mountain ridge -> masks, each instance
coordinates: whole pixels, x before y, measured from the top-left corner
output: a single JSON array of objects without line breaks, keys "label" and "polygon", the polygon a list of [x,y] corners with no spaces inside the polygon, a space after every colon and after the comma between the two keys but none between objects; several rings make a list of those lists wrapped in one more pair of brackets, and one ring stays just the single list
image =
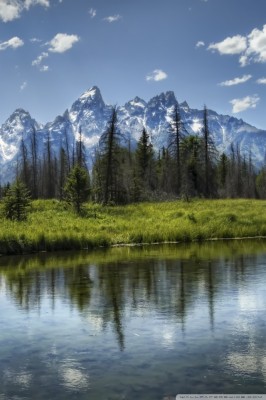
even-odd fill
[{"label": "mountain ridge", "polygon": [[[81,127],[85,147],[88,155],[88,162],[91,167],[95,149],[105,128],[112,110],[112,106],[105,103],[100,90],[96,85],[87,90],[61,115],[56,116],[54,120],[45,124],[41,124],[31,117],[30,113],[21,108],[16,109],[0,128],[0,154],[1,182],[11,179],[18,158],[21,139],[29,146],[31,133],[35,130],[37,134],[39,154],[43,152],[45,144],[49,135],[54,152],[59,151],[60,146],[67,143],[72,149],[77,138]],[[175,104],[179,107],[180,115],[188,133],[199,135],[202,127],[203,110],[191,109],[186,101],[179,103],[173,91],[167,91],[159,94],[146,101],[137,96],[123,105],[117,107],[119,128],[123,134],[125,146],[129,141],[135,144],[140,136],[143,126],[147,129],[155,149],[158,150],[167,145],[168,127]],[[233,116],[220,114],[212,110],[208,110],[208,121],[213,140],[219,152],[230,152],[231,145],[238,146],[241,154],[248,156],[250,152],[254,163],[258,168],[264,163],[266,143],[266,130],[259,129]]]}]

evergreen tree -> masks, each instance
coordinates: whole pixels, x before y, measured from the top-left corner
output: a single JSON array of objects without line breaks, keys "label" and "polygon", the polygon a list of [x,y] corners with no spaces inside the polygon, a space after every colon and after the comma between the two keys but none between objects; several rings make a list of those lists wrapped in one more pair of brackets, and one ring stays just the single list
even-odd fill
[{"label": "evergreen tree", "polygon": [[84,168],[87,169],[86,160],[86,153],[84,144],[82,138],[82,131],[80,126],[79,129],[79,137],[77,142],[76,143],[76,158],[78,165],[79,165]]},{"label": "evergreen tree", "polygon": [[182,179],[181,160],[181,145],[182,139],[187,132],[181,119],[177,104],[176,104],[173,111],[172,118],[170,124],[169,139],[168,137],[169,144],[168,146],[170,155],[173,160],[174,164],[174,174],[175,178],[173,184],[174,193],[179,194],[181,189],[182,184],[181,179]]},{"label": "evergreen tree", "polygon": [[160,152],[159,153],[157,164],[158,186],[158,190],[169,194],[175,192],[176,186],[176,176],[175,172],[173,175],[173,170],[176,165],[175,164],[171,158],[169,154],[169,151],[163,147],[162,151]]},{"label": "evergreen tree", "polygon": [[266,199],[266,166],[264,166],[260,171],[256,179],[255,184],[256,182],[256,190],[260,199]]},{"label": "evergreen tree", "polygon": [[30,176],[31,168],[28,157],[28,152],[23,138],[22,136],[21,145],[21,159],[22,157],[21,164],[21,168],[19,173],[18,171],[18,175],[20,175],[20,178],[24,183],[29,190],[31,186],[30,183]]},{"label": "evergreen tree", "polygon": [[36,130],[34,126],[32,127],[31,142],[31,160],[32,180],[31,191],[34,199],[38,198],[38,158],[37,139]]},{"label": "evergreen tree", "polygon": [[77,214],[81,214],[82,210],[82,206],[85,201],[87,201],[90,193],[90,186],[89,175],[86,169],[77,164],[76,164],[72,170],[71,170],[66,182],[65,188],[64,189],[65,197],[68,203],[72,205]]},{"label": "evergreen tree", "polygon": [[59,199],[62,200],[63,198],[63,189],[65,185],[68,173],[68,166],[67,155],[63,147],[60,148],[59,163],[59,194]]},{"label": "evergreen tree", "polygon": [[156,181],[156,163],[155,161],[153,147],[149,140],[149,136],[145,128],[143,128],[142,133],[138,141],[135,156],[135,162],[136,166],[135,169],[140,187],[140,191],[142,199],[149,197],[149,192],[155,190],[157,182]]},{"label": "evergreen tree", "polygon": [[3,200],[4,208],[4,214],[6,218],[12,220],[21,221],[26,219],[30,204],[30,197],[29,192],[27,188],[23,182],[17,179],[14,184],[9,187],[6,192]]},{"label": "evergreen tree", "polygon": [[191,197],[198,196],[202,194],[202,176],[201,153],[201,141],[198,136],[190,135],[185,138],[182,142],[181,151],[182,173],[182,180],[181,195],[187,200]]},{"label": "evergreen tree", "polygon": [[117,124],[117,109],[113,107],[110,118],[108,122],[107,127],[100,139],[99,150],[97,159],[93,174],[94,179],[93,184],[95,189],[94,192],[97,196],[97,200],[105,204],[115,204],[125,202],[125,188],[123,184],[121,165],[122,156],[122,150],[120,146],[120,138],[121,136]]},{"label": "evergreen tree", "polygon": [[206,197],[210,197],[216,195],[215,174],[215,167],[217,151],[216,150],[210,134],[208,119],[208,110],[205,104],[203,112],[203,117],[202,140],[202,146],[203,170],[204,174],[203,178],[204,186],[203,192]]},{"label": "evergreen tree", "polygon": [[219,159],[217,167],[218,183],[219,193],[220,197],[226,197],[227,193],[226,190],[226,186],[228,177],[229,169],[229,160],[225,153],[222,153]]}]

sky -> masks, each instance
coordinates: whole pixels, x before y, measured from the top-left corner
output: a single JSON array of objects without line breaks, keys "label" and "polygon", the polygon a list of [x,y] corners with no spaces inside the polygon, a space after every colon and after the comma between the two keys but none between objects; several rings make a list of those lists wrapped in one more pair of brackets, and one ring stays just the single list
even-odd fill
[{"label": "sky", "polygon": [[16,108],[24,108],[39,122],[46,123],[62,113],[84,92],[94,85],[99,86],[105,103],[121,105],[137,96],[147,101],[153,96],[169,90],[173,90],[179,103],[186,100],[191,108],[203,109],[204,104],[221,114],[230,114],[260,128],[266,129],[266,0],[0,0],[0,124],[4,122]]}]

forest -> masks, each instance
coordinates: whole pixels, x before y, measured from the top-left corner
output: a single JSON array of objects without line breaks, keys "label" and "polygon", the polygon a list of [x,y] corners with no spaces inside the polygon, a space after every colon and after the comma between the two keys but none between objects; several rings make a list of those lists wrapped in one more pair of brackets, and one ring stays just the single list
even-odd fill
[{"label": "forest", "polygon": [[[161,201],[181,199],[188,201],[193,198],[266,198],[266,164],[259,172],[253,165],[251,154],[247,157],[242,155],[238,147],[231,146],[230,154],[219,154],[213,142],[208,122],[208,111],[205,105],[203,113],[202,130],[200,135],[191,135],[187,132],[176,105],[167,129],[168,144],[157,152],[153,148],[148,131],[143,127],[136,147],[132,150],[130,142],[126,148],[118,125],[117,110],[114,106],[108,123],[102,135],[94,156],[94,161],[91,171],[88,170],[85,147],[83,143],[82,127],[80,127],[78,140],[72,147],[65,136],[62,140],[59,154],[54,153],[50,136],[48,135],[45,145],[45,150],[41,155],[38,148],[37,133],[33,128],[28,147],[22,137],[20,152],[17,162],[15,182],[1,187],[0,193],[4,200],[14,196],[14,190],[21,194],[21,198],[42,199],[55,199],[64,200],[71,204],[77,213],[81,214],[83,202],[90,201],[104,205],[119,205],[147,201]],[[23,219],[23,205],[19,216],[8,203],[6,214],[8,218]]]}]

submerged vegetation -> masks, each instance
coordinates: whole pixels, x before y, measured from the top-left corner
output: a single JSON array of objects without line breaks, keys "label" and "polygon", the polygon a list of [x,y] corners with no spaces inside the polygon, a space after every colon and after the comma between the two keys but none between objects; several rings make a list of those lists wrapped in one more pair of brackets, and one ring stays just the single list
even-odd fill
[{"label": "submerged vegetation", "polygon": [[1,216],[0,248],[0,254],[18,254],[45,251],[89,249],[114,245],[168,242],[181,242],[202,241],[206,239],[266,236],[266,201],[234,199],[226,200],[194,200],[188,202],[182,201],[138,203],[121,206],[103,206],[86,202],[82,216],[78,216],[63,202],[56,200],[36,200],[32,202],[31,210],[26,221],[19,221],[8,220]]}]

